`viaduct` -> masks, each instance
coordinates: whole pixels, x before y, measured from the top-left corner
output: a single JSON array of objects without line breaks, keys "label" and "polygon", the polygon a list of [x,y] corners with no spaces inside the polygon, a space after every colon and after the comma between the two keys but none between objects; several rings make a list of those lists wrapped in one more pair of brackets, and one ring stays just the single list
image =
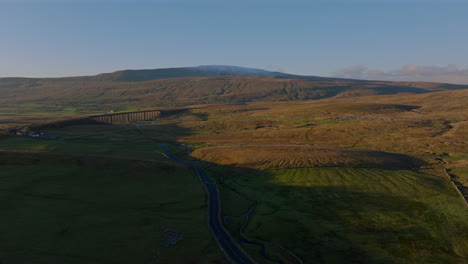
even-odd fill
[{"label": "viaduct", "polygon": [[[107,123],[109,124],[124,123],[132,121],[147,120],[153,119],[153,118],[172,113],[177,113],[186,109],[178,109],[176,110],[153,110],[141,111],[118,113],[113,114],[93,115],[85,117],[81,117],[63,120],[61,120],[43,124],[33,125],[27,128],[34,130],[39,130],[64,127],[74,125],[92,124]],[[14,127],[7,129],[8,133],[15,134],[19,131],[27,127]]]},{"label": "viaduct", "polygon": [[99,115],[95,115],[89,116],[89,118],[99,123],[123,123],[133,121],[143,120],[147,120],[152,119],[161,115],[163,113],[159,110],[147,110],[149,111],[144,111],[130,112],[110,114]]}]

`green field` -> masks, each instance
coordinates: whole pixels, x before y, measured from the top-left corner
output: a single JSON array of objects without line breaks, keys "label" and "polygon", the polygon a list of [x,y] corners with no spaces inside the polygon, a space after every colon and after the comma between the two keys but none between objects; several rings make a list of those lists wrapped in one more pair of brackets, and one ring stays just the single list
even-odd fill
[{"label": "green field", "polygon": [[[282,245],[297,255],[306,263],[468,263],[468,212],[462,201],[448,181],[430,175],[409,171],[402,171],[375,169],[335,168],[312,168],[310,169],[297,169],[262,171],[230,177],[226,182],[254,196],[259,202],[245,230],[249,237]],[[229,199],[234,196],[226,191],[223,197],[223,207],[241,207],[245,211],[249,208],[245,201]],[[261,256],[259,246],[245,245],[251,254],[265,263],[271,263]],[[274,248],[267,246],[267,256],[273,259],[282,257]],[[232,213],[232,209],[226,209],[225,214]]]},{"label": "green field", "polygon": [[86,155],[127,158],[150,160],[164,160],[168,159],[164,155],[159,145],[155,144],[146,144],[131,142],[120,140],[108,140],[89,138],[84,138],[73,140],[62,141],[56,140],[41,140],[23,137],[10,137],[8,138],[0,139],[0,150],[6,150],[26,152],[47,152],[79,155],[78,154]]},{"label": "green field", "polygon": [[[57,141],[22,138],[9,138],[0,141],[0,149],[7,151],[33,152],[59,154],[60,160],[54,156],[38,155],[36,162],[23,162],[19,159],[11,160],[0,166],[0,207],[2,212],[0,220],[0,263],[190,263],[225,263],[225,258],[212,237],[207,224],[207,208],[205,191],[196,174],[191,170],[172,163],[161,153],[159,145],[132,144],[128,142],[81,139],[77,141]],[[183,234],[184,239],[172,247],[161,246],[165,227]]]}]

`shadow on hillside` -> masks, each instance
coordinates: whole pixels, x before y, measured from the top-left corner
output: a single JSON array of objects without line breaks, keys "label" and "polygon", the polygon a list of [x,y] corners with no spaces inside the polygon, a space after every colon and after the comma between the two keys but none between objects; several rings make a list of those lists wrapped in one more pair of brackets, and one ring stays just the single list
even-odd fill
[{"label": "shadow on hillside", "polygon": [[403,93],[417,93],[415,94],[422,93],[427,93],[428,91],[427,89],[419,88],[408,86],[385,86],[381,87],[377,87],[373,88],[377,93],[377,94],[384,95],[394,94]]},{"label": "shadow on hillside", "polygon": [[[439,220],[442,216],[433,212],[425,204],[406,198],[379,193],[361,192],[341,186],[287,187],[269,184],[265,190],[276,191],[276,195],[283,199],[279,209],[275,214],[263,217],[259,215],[257,220],[253,219],[249,230],[254,234],[266,234],[265,240],[279,242],[287,240],[287,246],[309,262],[326,263],[393,263],[398,257],[405,258],[411,262],[409,256],[414,255],[426,256],[426,251],[431,251],[429,259],[437,262],[450,259],[454,256],[452,242],[448,239],[443,239],[446,234],[433,235],[444,222]],[[273,217],[277,220],[277,224],[269,224]],[[435,220],[428,227],[426,219]],[[275,196],[270,196],[272,202]],[[463,226],[461,222],[459,227]]]},{"label": "shadow on hillside", "polygon": [[[356,179],[356,187],[335,185],[327,186],[320,185],[304,187],[295,185],[301,182],[296,174],[292,181],[278,182],[278,173],[230,166],[224,166],[224,170],[219,170],[219,165],[197,160],[192,158],[193,162],[212,172],[220,187],[223,212],[222,219],[229,219],[237,223],[226,226],[231,233],[248,252],[261,263],[299,263],[289,254],[288,250],[298,256],[305,263],[394,263],[403,259],[407,262],[427,261],[457,263],[464,258],[455,253],[455,246],[450,233],[446,233],[440,227],[448,224],[446,215],[433,209],[426,204],[411,198],[411,194],[395,195],[388,193],[362,190],[358,187],[359,179]],[[303,169],[304,184],[311,184],[322,168]],[[256,207],[248,219],[238,213],[238,217],[232,217],[233,207],[238,206],[244,207],[239,211],[248,212],[254,203],[252,199],[256,200]],[[442,180],[429,177],[421,179],[421,183],[428,188],[440,186]],[[463,233],[463,220],[452,219],[450,224],[459,228]],[[244,240],[238,231],[245,223],[244,233],[249,239],[249,243]],[[239,195],[251,203],[239,203]],[[382,184],[380,179],[376,179],[376,186]],[[396,183],[387,182],[390,186]]]},{"label": "shadow on hillside", "polygon": [[176,123],[170,123],[166,124],[151,125],[146,127],[142,127],[141,131],[143,132],[145,138],[152,141],[157,142],[177,142],[181,138],[187,136],[193,135],[195,133],[191,128],[182,127]]},{"label": "shadow on hillside", "polygon": [[74,140],[89,138],[111,139],[115,140],[119,139],[132,141],[131,140],[141,141],[142,139],[157,142],[176,142],[179,138],[192,135],[195,133],[192,129],[185,127],[179,125],[179,119],[184,118],[189,120],[204,121],[208,119],[207,115],[203,113],[194,113],[188,109],[180,109],[178,110],[165,111],[161,116],[148,120],[141,120],[124,123],[107,123],[99,122],[90,118],[79,118],[31,126],[28,130],[38,132],[51,131],[60,133],[61,131],[74,131],[73,136],[69,137]]}]

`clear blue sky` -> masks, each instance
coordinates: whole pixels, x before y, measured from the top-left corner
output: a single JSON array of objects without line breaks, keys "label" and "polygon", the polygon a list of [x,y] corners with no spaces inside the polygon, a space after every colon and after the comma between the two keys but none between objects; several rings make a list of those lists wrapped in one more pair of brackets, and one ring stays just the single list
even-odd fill
[{"label": "clear blue sky", "polygon": [[222,0],[123,1],[111,0],[0,0],[0,77],[11,76],[62,76],[94,74],[124,69],[136,69],[220,64],[279,70],[291,73],[326,76],[367,73],[366,70],[379,70],[387,76],[403,72],[400,67],[410,64],[421,68],[428,67],[437,71],[445,71],[448,64],[455,64],[457,74],[463,74],[468,67],[468,1],[444,0],[317,0],[238,0],[234,1]]}]

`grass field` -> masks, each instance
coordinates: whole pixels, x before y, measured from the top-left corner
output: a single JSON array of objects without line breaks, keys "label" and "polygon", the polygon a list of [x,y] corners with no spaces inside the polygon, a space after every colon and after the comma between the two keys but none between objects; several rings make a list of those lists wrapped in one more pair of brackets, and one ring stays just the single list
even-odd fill
[{"label": "grass field", "polygon": [[[250,220],[245,232],[249,237],[282,245],[296,254],[306,263],[468,263],[468,225],[468,213],[462,201],[448,181],[433,176],[411,171],[402,171],[375,169],[336,168],[313,168],[307,169],[272,170],[227,177],[226,182],[248,193],[258,199],[259,203]],[[225,207],[244,207],[244,212],[248,208],[243,201],[230,199],[228,195],[222,199]],[[245,246],[253,255],[267,263],[274,263],[266,261],[259,253],[259,247]],[[267,246],[267,255],[276,260],[281,257],[273,247]]]},{"label": "grass field", "polygon": [[119,140],[108,140],[88,138],[84,138],[73,140],[62,141],[52,140],[40,140],[22,137],[10,137],[8,138],[0,139],[0,150],[5,150],[25,152],[44,152],[70,154],[83,155],[114,157],[147,160],[164,160],[168,159],[164,155],[159,145],[155,144],[145,144]]},{"label": "grass field", "polygon": [[[435,155],[468,156],[466,145],[468,128],[466,101],[468,94],[466,90],[430,94],[399,96],[395,95],[340,99],[315,100],[291,102],[255,102],[243,104],[219,104],[195,106],[177,115],[164,117],[144,124],[144,129],[148,136],[158,139],[188,143],[198,143],[214,145],[245,144],[292,144],[315,145],[373,150],[413,155]],[[453,98],[453,102],[449,102],[444,98]]]},{"label": "grass field", "polygon": [[[0,160],[0,206],[2,213],[0,220],[0,262],[5,263],[202,263],[225,263],[225,258],[212,237],[207,225],[207,208],[205,191],[194,172],[171,162],[162,154],[159,145],[135,144],[131,142],[84,138],[73,141],[41,140],[17,137],[0,140],[0,150],[11,153],[9,161]],[[167,227],[182,234],[184,238],[173,247],[162,247],[163,231]],[[21,155],[28,158],[24,161]]]}]

